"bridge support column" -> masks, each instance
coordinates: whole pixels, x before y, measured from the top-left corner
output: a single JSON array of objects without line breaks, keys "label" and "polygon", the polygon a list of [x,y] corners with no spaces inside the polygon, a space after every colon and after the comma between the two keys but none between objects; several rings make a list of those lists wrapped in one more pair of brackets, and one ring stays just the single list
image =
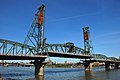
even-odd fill
[{"label": "bridge support column", "polygon": [[45,60],[39,60],[41,61],[35,60],[34,64],[35,66],[35,75],[44,76],[44,64],[42,62]]},{"label": "bridge support column", "polygon": [[115,63],[115,69],[118,69],[120,64],[119,63]]},{"label": "bridge support column", "polygon": [[84,67],[85,67],[85,71],[91,71],[92,69],[92,63],[88,62],[85,62]]},{"label": "bridge support column", "polygon": [[105,62],[105,68],[106,70],[110,70],[111,68],[111,66],[109,62]]}]

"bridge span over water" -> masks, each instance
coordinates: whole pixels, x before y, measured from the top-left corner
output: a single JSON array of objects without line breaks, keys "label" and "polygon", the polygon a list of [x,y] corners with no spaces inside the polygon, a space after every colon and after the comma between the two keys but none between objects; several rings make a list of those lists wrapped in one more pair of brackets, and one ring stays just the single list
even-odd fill
[{"label": "bridge span over water", "polygon": [[45,64],[44,62],[47,57],[56,57],[71,58],[84,59],[84,64],[85,70],[92,70],[92,63],[95,62],[105,62],[105,66],[106,70],[110,69],[109,67],[111,63],[114,63],[116,68],[118,68],[120,63],[120,60],[114,57],[108,57],[101,54],[93,54],[93,49],[90,37],[89,27],[85,27],[83,28],[84,44],[84,48],[81,48],[74,45],[74,43],[70,42],[62,44],[52,44],[46,43],[46,38],[44,36],[44,19],[45,9],[45,5],[43,5],[38,8],[38,12],[35,14],[35,18],[25,39],[24,43],[21,43],[13,41],[2,39],[0,39],[0,60],[34,60],[35,71],[35,75],[44,75],[44,68]]}]

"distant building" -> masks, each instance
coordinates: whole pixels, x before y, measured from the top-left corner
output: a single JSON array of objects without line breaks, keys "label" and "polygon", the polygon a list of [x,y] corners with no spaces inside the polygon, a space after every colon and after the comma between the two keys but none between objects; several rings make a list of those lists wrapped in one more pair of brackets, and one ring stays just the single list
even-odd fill
[{"label": "distant building", "polygon": [[74,63],[70,62],[65,61],[64,64],[72,64]]}]

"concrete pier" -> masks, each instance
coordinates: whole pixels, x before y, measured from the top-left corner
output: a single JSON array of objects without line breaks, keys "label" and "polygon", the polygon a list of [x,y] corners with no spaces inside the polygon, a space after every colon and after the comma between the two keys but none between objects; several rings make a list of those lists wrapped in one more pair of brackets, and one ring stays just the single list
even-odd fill
[{"label": "concrete pier", "polygon": [[119,65],[120,65],[119,63],[115,63],[115,69],[119,69]]},{"label": "concrete pier", "polygon": [[35,66],[35,75],[44,76],[44,66],[43,61],[45,60],[39,60],[41,61],[35,60],[34,64]]},{"label": "concrete pier", "polygon": [[84,67],[85,67],[85,71],[91,71],[92,69],[92,63],[88,62],[85,62]]},{"label": "concrete pier", "polygon": [[111,68],[111,66],[109,62],[105,62],[105,68],[106,70],[110,70]]}]

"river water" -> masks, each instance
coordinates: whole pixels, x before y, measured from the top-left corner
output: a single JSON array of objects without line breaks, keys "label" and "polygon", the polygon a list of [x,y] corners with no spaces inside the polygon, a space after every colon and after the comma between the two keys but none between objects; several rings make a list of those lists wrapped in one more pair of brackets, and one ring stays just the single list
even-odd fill
[{"label": "river water", "polygon": [[45,68],[45,75],[44,77],[38,76],[34,76],[34,67],[12,67],[14,66],[8,67],[4,67],[0,66],[0,80],[120,80],[120,69],[114,69],[109,71],[105,71],[104,67],[102,67],[92,68],[94,69],[90,72],[84,72],[84,69],[82,68]]}]

